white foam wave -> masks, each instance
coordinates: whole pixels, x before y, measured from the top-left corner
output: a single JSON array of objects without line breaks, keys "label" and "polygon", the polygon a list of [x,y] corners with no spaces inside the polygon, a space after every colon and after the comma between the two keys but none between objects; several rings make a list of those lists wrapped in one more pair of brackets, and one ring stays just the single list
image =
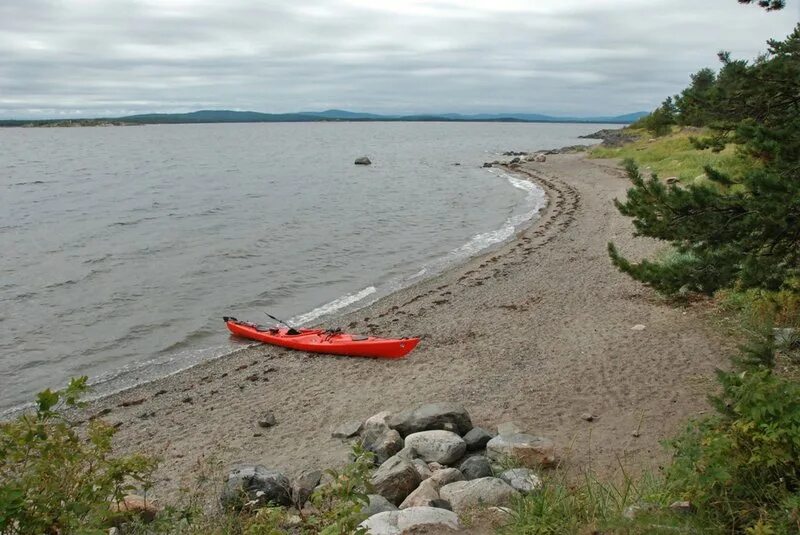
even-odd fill
[{"label": "white foam wave", "polygon": [[417,273],[405,279],[407,284],[414,282],[423,276],[439,272],[460,261],[478,254],[490,247],[510,239],[521,226],[535,217],[547,204],[547,198],[544,190],[536,184],[528,180],[522,179],[495,169],[491,169],[488,171],[508,181],[513,187],[528,192],[521,204],[522,212],[508,218],[501,227],[495,230],[475,235],[465,244],[453,250],[443,257],[427,265]]},{"label": "white foam wave", "polygon": [[340,297],[309,312],[292,318],[291,323],[297,325],[305,325],[321,317],[328,315],[358,302],[373,294],[377,291],[374,286],[370,286],[357,292]]}]

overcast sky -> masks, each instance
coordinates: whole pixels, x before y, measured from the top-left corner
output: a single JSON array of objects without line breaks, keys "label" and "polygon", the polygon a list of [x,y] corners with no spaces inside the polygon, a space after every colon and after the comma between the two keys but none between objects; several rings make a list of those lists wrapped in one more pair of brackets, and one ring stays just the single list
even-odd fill
[{"label": "overcast sky", "polygon": [[383,113],[457,112],[536,112],[560,115],[610,115],[650,109],[686,85],[689,74],[705,66],[716,66],[716,52],[723,48],[747,59],[765,50],[767,38],[787,36],[797,22],[800,0],[789,0],[789,8],[776,14],[728,0],[115,0],[0,0],[0,117],[116,116],[130,113],[187,111],[214,108],[280,112],[336,108]]}]

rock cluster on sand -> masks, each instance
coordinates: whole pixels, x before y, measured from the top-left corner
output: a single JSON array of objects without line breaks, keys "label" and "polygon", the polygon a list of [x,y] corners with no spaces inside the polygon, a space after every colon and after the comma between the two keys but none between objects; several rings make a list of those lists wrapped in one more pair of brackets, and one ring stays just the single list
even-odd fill
[{"label": "rock cluster on sand", "polygon": [[[500,423],[497,436],[483,428],[473,427],[471,417],[464,407],[455,403],[430,403],[409,408],[397,413],[381,412],[362,422],[347,422],[331,434],[334,438],[358,440],[363,448],[374,453],[377,466],[371,477],[373,492],[361,512],[369,518],[360,525],[374,535],[400,534],[415,529],[460,530],[458,515],[477,507],[502,507],[508,505],[514,496],[532,493],[540,488],[541,482],[534,468],[552,464],[555,457],[553,443],[548,439],[531,435],[512,422]],[[244,465],[236,468],[229,475],[220,500],[225,507],[240,508],[247,503],[288,505],[291,501],[298,509],[303,508],[313,491],[320,483],[320,471],[305,471],[291,482],[282,473],[257,465]],[[509,470],[509,463],[520,466]]]}]

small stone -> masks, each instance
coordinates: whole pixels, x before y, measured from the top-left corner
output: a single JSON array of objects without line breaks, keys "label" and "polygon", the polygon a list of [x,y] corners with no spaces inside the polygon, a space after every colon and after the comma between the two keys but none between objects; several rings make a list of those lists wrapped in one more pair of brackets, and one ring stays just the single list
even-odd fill
[{"label": "small stone", "polygon": [[486,457],[481,455],[478,455],[467,458],[460,465],[459,469],[466,480],[472,480],[491,476],[493,475],[491,465],[489,459]]},{"label": "small stone", "polygon": [[386,429],[382,430],[369,431],[362,440],[362,444],[365,449],[373,453],[377,464],[381,464],[402,450],[404,445],[403,440],[399,433],[393,429]]},{"label": "small stone", "polygon": [[294,479],[291,486],[291,497],[293,502],[298,509],[302,509],[303,505],[307,502],[314,490],[320,482],[322,475],[321,470],[308,470],[303,472]]},{"label": "small stone", "polygon": [[432,473],[431,479],[433,480],[441,487],[457,481],[462,481],[465,479],[461,471],[455,468],[445,468]]},{"label": "small stone", "polygon": [[110,504],[111,512],[119,514],[128,514],[137,516],[147,523],[152,522],[160,510],[160,508],[153,500],[133,494],[124,496],[120,501],[114,501]]},{"label": "small stone", "polygon": [[467,445],[467,451],[477,451],[483,449],[491,438],[493,438],[493,435],[484,429],[479,427],[475,427],[462,437]]},{"label": "small stone", "polygon": [[443,509],[431,507],[412,507],[403,510],[382,512],[375,515],[362,522],[359,527],[365,529],[370,535],[401,535],[407,533],[444,533],[452,531],[458,531],[461,527],[458,517],[454,512]]},{"label": "small stone", "polygon": [[406,438],[405,442],[406,446],[414,449],[421,458],[427,462],[437,462],[444,465],[450,464],[456,461],[462,457],[466,451],[466,444],[460,436],[450,431],[440,430],[430,430],[409,434]]},{"label": "small stone", "polygon": [[498,425],[497,429],[499,435],[509,435],[521,433],[523,432],[522,428],[514,422],[505,422]]},{"label": "small stone", "polygon": [[191,403],[193,402],[193,398],[191,396],[187,396],[182,399],[183,404],[184,403]]},{"label": "small stone", "polygon": [[266,428],[272,427],[277,424],[276,419],[272,411],[266,411],[257,421],[259,427]]},{"label": "small stone", "polygon": [[430,430],[444,430],[448,424],[455,425],[460,436],[472,429],[471,419],[464,407],[455,403],[430,403],[408,409],[390,417],[388,423],[390,427],[397,430],[404,437],[410,434]]},{"label": "small stone", "polygon": [[356,159],[354,162],[355,165],[369,165],[372,163],[370,159],[368,157],[364,156]]},{"label": "small stone", "polygon": [[420,477],[415,467],[409,462],[396,456],[389,459],[379,467],[377,471],[373,474],[371,482],[376,492],[380,494],[396,505],[398,505],[420,484]]},{"label": "small stone", "polygon": [[332,434],[332,438],[337,438],[346,439],[351,438],[357,435],[361,430],[363,425],[361,421],[352,421],[343,424],[336,429]]},{"label": "small stone", "polygon": [[291,505],[290,484],[288,478],[278,471],[269,469],[260,465],[239,465],[229,473],[220,497],[220,502],[224,508],[241,509],[248,502],[254,502],[260,505],[274,504],[286,506]]},{"label": "small stone", "polygon": [[671,185],[678,183],[679,181],[678,177],[672,176],[674,177],[669,177],[665,179],[666,184]]},{"label": "small stone", "polygon": [[433,474],[431,470],[425,462],[421,459],[412,459],[411,462],[414,466],[420,476],[420,479],[424,481],[430,478]]},{"label": "small stone", "polygon": [[485,477],[479,479],[452,483],[441,488],[440,493],[441,498],[449,501],[455,513],[463,513],[477,506],[503,506],[508,505],[518,492],[501,479],[492,477]]},{"label": "small stone", "polygon": [[502,462],[509,459],[517,462],[523,466],[532,467],[537,465],[548,466],[555,462],[555,449],[553,443],[550,439],[519,433],[508,435],[499,435],[488,442],[486,447],[487,457],[492,460]]},{"label": "small stone", "polygon": [[646,326],[642,324],[637,324],[632,327],[631,330],[638,331],[642,331],[646,329]]},{"label": "small stone", "polygon": [[423,506],[432,507],[440,500],[439,491],[439,484],[435,481],[429,479],[424,481],[410,494],[409,494],[399,506],[399,509],[406,509],[410,507],[418,507]]},{"label": "small stone", "polygon": [[677,513],[686,514],[693,512],[694,508],[691,502],[687,501],[677,501],[672,503],[669,507],[671,510]]},{"label": "small stone", "polygon": [[389,429],[388,419],[392,414],[388,411],[382,411],[370,417],[364,421],[361,432],[365,434],[371,431]]},{"label": "small stone", "polygon": [[640,432],[637,430],[636,430],[632,432],[631,435],[636,438],[640,437]]},{"label": "small stone", "polygon": [[595,420],[595,416],[592,413],[586,412],[582,414],[581,414],[580,418],[588,422],[591,422]]},{"label": "small stone", "polygon": [[382,496],[375,494],[370,494],[368,497],[369,503],[361,508],[361,512],[367,516],[368,518],[379,513],[389,511],[397,511],[398,509],[395,505],[391,503]]},{"label": "small stone", "polygon": [[542,484],[541,480],[532,470],[525,468],[518,468],[507,470],[500,474],[500,478],[510,485],[514,489],[523,494],[529,494],[541,488]]}]

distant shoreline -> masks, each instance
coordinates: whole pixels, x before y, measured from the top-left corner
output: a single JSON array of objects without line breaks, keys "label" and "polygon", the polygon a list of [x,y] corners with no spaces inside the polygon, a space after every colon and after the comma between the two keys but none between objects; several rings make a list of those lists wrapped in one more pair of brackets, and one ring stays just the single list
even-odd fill
[{"label": "distant shoreline", "polygon": [[335,110],[320,112],[309,112],[274,114],[244,111],[216,110],[204,110],[188,113],[158,114],[147,114],[110,118],[40,119],[10,119],[0,120],[0,127],[70,127],[125,126],[148,124],[205,124],[228,123],[274,123],[337,122],[468,122],[491,123],[538,123],[561,124],[630,124],[645,113],[639,112],[625,115],[606,117],[557,117],[538,114],[511,113],[507,114],[475,114],[471,115],[445,114],[382,115]]}]

